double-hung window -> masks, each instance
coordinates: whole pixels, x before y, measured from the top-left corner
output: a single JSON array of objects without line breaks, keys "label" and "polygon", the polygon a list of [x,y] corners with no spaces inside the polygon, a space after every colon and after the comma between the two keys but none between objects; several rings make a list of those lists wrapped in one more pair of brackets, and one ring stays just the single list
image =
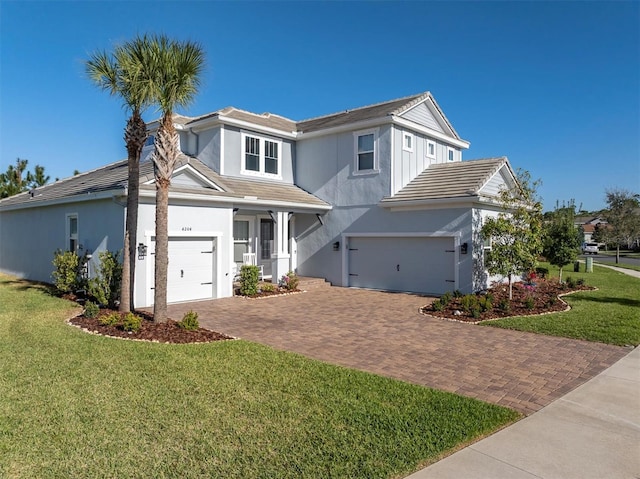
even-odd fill
[{"label": "double-hung window", "polygon": [[378,168],[376,147],[377,139],[377,131],[375,130],[370,131],[358,132],[354,133],[355,147],[355,173],[366,173],[377,172]]},{"label": "double-hung window", "polygon": [[435,142],[430,140],[426,140],[426,157],[435,159],[436,157],[436,144]]},{"label": "double-hung window", "polygon": [[78,218],[77,214],[68,214],[67,217],[67,223],[66,227],[67,233],[67,247],[68,251],[73,252],[77,252],[79,244],[78,243]]},{"label": "double-hung window", "polygon": [[242,173],[260,176],[280,176],[281,141],[271,140],[248,133],[242,133],[243,150],[242,167]]},{"label": "double-hung window", "polygon": [[450,162],[454,161],[455,157],[454,149],[450,148],[447,148],[447,158],[449,162]]}]

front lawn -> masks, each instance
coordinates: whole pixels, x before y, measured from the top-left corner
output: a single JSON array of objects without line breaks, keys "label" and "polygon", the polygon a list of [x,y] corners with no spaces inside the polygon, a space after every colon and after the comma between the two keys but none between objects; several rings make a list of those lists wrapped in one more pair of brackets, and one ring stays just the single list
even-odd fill
[{"label": "front lawn", "polygon": [[47,295],[41,287],[0,276],[0,478],[105,477],[184,478],[209,477],[240,478],[401,477],[453,450],[519,418],[516,412],[479,401],[323,363],[242,340],[188,345],[176,345],[126,341],[87,334],[63,322],[73,311],[72,303]]},{"label": "front lawn", "polygon": [[[483,325],[593,341],[621,345],[640,345],[640,279],[603,267],[595,265],[593,273],[585,273],[583,264],[580,273],[573,272],[570,267],[565,268],[563,275],[565,279],[569,276],[575,279],[584,278],[586,284],[597,287],[597,291],[585,291],[575,293],[562,298],[573,308],[567,312],[531,317],[520,317],[484,322]],[[558,269],[547,264],[541,265],[549,268],[551,275],[557,276]]]}]

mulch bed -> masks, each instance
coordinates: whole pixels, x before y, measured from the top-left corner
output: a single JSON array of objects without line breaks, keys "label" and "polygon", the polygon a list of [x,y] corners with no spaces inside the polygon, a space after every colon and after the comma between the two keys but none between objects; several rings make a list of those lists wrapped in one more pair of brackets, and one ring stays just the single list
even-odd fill
[{"label": "mulch bed", "polygon": [[233,339],[232,337],[213,331],[202,328],[192,331],[186,330],[178,326],[177,321],[169,320],[164,323],[154,323],[152,314],[145,312],[136,312],[137,315],[143,318],[140,330],[136,332],[125,331],[122,327],[102,325],[99,321],[99,317],[113,313],[114,310],[104,309],[100,311],[99,316],[94,318],[88,318],[82,315],[72,318],[69,322],[74,325],[92,333],[113,337],[155,342],[179,344],[194,343],[202,343]]},{"label": "mulch bed", "polygon": [[[519,316],[535,315],[556,312],[565,311],[568,305],[559,298],[564,295],[578,291],[591,290],[596,289],[590,286],[575,284],[570,287],[565,283],[560,283],[555,279],[539,279],[532,285],[517,282],[513,286],[513,299],[508,301],[509,293],[508,283],[497,285],[476,296],[481,296],[489,294],[493,297],[491,309],[480,312],[479,317],[475,317],[469,312],[465,312],[462,306],[462,298],[452,298],[441,312],[434,309],[433,303],[421,308],[421,313],[440,318],[465,322],[476,323],[488,320]],[[509,302],[509,309],[502,309],[498,306],[507,301]],[[527,298],[531,298],[528,305]]]}]

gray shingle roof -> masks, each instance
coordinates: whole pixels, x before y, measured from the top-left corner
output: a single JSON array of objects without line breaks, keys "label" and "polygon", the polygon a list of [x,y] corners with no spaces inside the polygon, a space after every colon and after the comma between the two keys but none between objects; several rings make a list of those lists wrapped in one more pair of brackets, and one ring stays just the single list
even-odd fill
[{"label": "gray shingle roof", "polygon": [[[205,188],[197,189],[182,187],[171,187],[171,191],[195,193],[210,197],[217,197],[244,200],[248,197],[254,197],[258,200],[266,203],[273,202],[293,203],[326,209],[329,205],[325,202],[294,185],[264,180],[224,177],[216,173],[197,159],[182,154],[175,169],[188,164],[220,187],[223,191]],[[37,188],[33,197],[27,192],[1,200],[0,207],[31,206],[38,203],[59,200],[81,200],[91,194],[114,190],[114,194],[123,194],[127,184],[128,168],[125,160]],[[142,190],[154,190],[155,186],[142,184],[154,179],[152,161],[145,161],[140,164],[140,181]]]},{"label": "gray shingle roof", "polygon": [[393,196],[384,198],[380,203],[388,205],[405,202],[409,202],[438,199],[471,198],[479,195],[480,190],[493,175],[504,165],[508,165],[507,157],[499,157],[431,165]]},{"label": "gray shingle roof", "polygon": [[394,114],[398,114],[425,98],[429,94],[428,92],[388,101],[372,105],[361,107],[311,119],[301,121],[297,123],[297,130],[301,132],[309,132],[339,126],[346,124],[387,116]]}]

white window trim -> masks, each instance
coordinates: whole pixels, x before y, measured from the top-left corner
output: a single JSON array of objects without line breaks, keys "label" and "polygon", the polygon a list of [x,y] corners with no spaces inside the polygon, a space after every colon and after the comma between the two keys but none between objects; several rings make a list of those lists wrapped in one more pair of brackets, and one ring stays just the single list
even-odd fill
[{"label": "white window trim", "polygon": [[[357,131],[353,133],[354,145],[354,160],[353,175],[364,175],[379,174],[378,147],[378,142],[379,128],[372,129]],[[358,160],[358,137],[363,135],[373,134],[374,138],[374,160],[373,169],[360,170]]]},{"label": "white window trim", "polygon": [[[415,139],[414,135],[409,132],[403,132],[402,141],[403,147],[403,151],[411,152],[411,154],[414,150]],[[407,139],[411,140],[410,141],[410,146],[407,146]]]},{"label": "white window trim", "polygon": [[[283,155],[282,140],[263,136],[247,131],[241,131],[241,174],[249,176],[254,176],[278,179],[282,179],[282,171]],[[259,139],[260,150],[259,161],[259,170],[255,171],[246,169],[246,138],[249,137]],[[278,174],[269,173],[265,171],[265,154],[266,150],[265,145],[266,141],[276,143],[278,148]]]},{"label": "white window trim", "polygon": [[447,147],[447,162],[451,162],[455,161],[455,149],[451,148],[452,147]]},{"label": "white window trim", "polygon": [[65,215],[65,246],[64,251],[70,251],[69,248],[70,244],[70,240],[75,238],[71,238],[70,224],[71,218],[76,218],[76,233],[75,237],[76,245],[76,253],[77,253],[80,245],[79,240],[79,218],[77,213],[69,213]]},{"label": "white window trim", "polygon": [[[426,147],[425,151],[426,157],[430,158],[435,159],[437,154],[437,146],[435,141],[429,140],[427,138],[426,143]],[[433,147],[433,154],[430,154],[429,151],[431,144]]]}]

